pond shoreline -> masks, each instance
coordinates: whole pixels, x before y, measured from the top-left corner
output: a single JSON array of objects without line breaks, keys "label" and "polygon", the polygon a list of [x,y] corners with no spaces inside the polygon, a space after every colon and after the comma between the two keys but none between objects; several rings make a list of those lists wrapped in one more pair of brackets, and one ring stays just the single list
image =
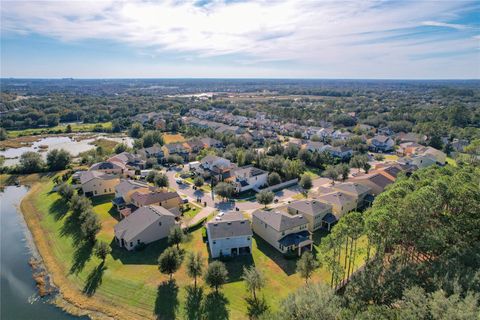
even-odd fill
[{"label": "pond shoreline", "polygon": [[[102,311],[91,309],[83,305],[80,305],[73,301],[64,297],[61,286],[58,286],[55,282],[55,275],[49,269],[37,245],[35,234],[32,232],[31,225],[32,221],[25,210],[24,202],[26,198],[30,196],[33,190],[32,186],[24,185],[28,187],[28,192],[20,201],[16,209],[18,215],[23,226],[27,246],[28,246],[30,255],[35,261],[34,265],[30,264],[32,272],[32,276],[35,280],[35,274],[40,274],[45,284],[48,295],[39,298],[57,307],[63,311],[71,315],[81,317],[87,317],[96,320],[111,320],[115,318]],[[40,296],[39,288],[37,280],[37,294]]]}]

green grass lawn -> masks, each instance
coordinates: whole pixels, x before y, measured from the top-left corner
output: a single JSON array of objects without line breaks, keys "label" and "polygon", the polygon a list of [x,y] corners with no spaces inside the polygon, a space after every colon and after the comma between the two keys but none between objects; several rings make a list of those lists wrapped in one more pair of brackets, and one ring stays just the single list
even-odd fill
[{"label": "green grass lawn", "polygon": [[189,220],[190,219],[194,217],[201,209],[199,206],[192,203],[189,203],[189,208],[188,210],[183,212],[183,217]]},{"label": "green grass lawn", "polygon": [[[35,194],[34,203],[42,214],[41,225],[44,230],[54,256],[64,268],[69,280],[81,291],[86,294],[95,295],[118,306],[135,307],[140,316],[150,318],[160,314],[164,319],[182,318],[186,311],[196,307],[187,308],[187,288],[193,281],[188,277],[184,266],[174,275],[175,285],[167,283],[168,276],[161,274],[157,267],[157,258],[167,246],[166,240],[161,240],[149,245],[142,252],[129,252],[116,246],[113,240],[113,227],[117,222],[118,214],[111,204],[112,195],[93,199],[94,210],[102,221],[102,229],[96,238],[111,244],[113,252],[108,256],[104,265],[92,253],[92,248],[79,242],[79,226],[71,219],[65,202],[55,193],[49,193],[54,183],[50,182],[42,185],[41,192]],[[286,296],[305,283],[295,272],[296,260],[288,260],[259,237],[253,236],[252,256],[238,257],[226,263],[229,273],[229,282],[221,289],[223,296],[214,298],[215,312],[221,312],[227,310],[231,319],[246,319],[246,303],[244,299],[248,295],[241,277],[243,267],[254,265],[264,273],[267,279],[266,287],[261,292],[272,309],[276,310]],[[209,259],[207,247],[203,240],[201,228],[197,228],[189,236],[187,241],[180,246],[186,252],[201,252],[205,259]],[[329,272],[324,268],[319,268],[312,277],[312,281],[330,281]],[[321,234],[315,234],[314,240],[316,249],[321,241]],[[207,295],[212,291],[205,287],[202,294]],[[365,240],[359,242],[359,247],[365,247]],[[357,266],[359,266],[363,255],[359,255]],[[204,285],[200,279],[199,284]]]},{"label": "green grass lawn", "polygon": [[[8,138],[15,138],[21,136],[27,136],[37,134],[44,134],[61,132],[65,132],[66,125],[58,125],[58,126],[47,128],[35,128],[20,130],[16,130],[8,131]],[[71,124],[72,130],[74,132],[89,132],[93,131],[94,127],[99,124],[106,129],[111,128],[111,122],[104,122],[102,123],[97,123],[75,124]]]}]

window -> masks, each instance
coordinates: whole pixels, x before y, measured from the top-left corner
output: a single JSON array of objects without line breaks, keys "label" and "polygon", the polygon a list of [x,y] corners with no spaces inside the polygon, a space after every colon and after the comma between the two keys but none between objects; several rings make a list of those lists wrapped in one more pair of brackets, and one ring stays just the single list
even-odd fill
[{"label": "window", "polygon": [[133,245],[133,242],[130,242],[130,247],[134,246]]},{"label": "window", "polygon": [[282,234],[283,237],[285,235],[285,231],[283,231]]},{"label": "window", "polygon": [[162,226],[162,222],[161,221],[157,224],[160,226]]},{"label": "window", "polygon": [[96,189],[94,192],[95,196],[97,193]]},{"label": "window", "polygon": [[140,244],[140,239],[137,239],[137,244]]},{"label": "window", "polygon": [[107,193],[107,189],[104,189],[104,193]]},{"label": "window", "polygon": [[250,237],[247,237],[247,240],[250,240]]},{"label": "window", "polygon": [[265,228],[267,228],[267,224],[265,222]]},{"label": "window", "polygon": [[213,241],[214,246],[216,243],[216,241]]}]

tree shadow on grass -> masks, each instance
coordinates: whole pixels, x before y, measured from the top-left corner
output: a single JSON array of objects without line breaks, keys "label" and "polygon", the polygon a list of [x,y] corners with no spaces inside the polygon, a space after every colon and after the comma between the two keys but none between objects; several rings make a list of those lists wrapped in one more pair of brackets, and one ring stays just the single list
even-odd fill
[{"label": "tree shadow on grass", "polygon": [[89,261],[92,254],[94,244],[89,241],[82,241],[76,246],[75,251],[73,255],[73,263],[70,269],[70,274],[77,274],[82,271],[85,266],[86,262],[88,262]]},{"label": "tree shadow on grass", "polygon": [[287,275],[291,275],[295,273],[296,267],[296,259],[288,259],[281,253],[260,237],[254,234],[254,238],[256,242],[258,249],[263,253],[271,260],[277,264]]},{"label": "tree shadow on grass", "polygon": [[119,247],[119,246],[114,239],[110,244],[112,250],[111,255],[114,260],[120,260],[122,264],[152,265],[158,265],[158,260],[159,254],[165,250],[168,246],[168,241],[166,238],[148,244],[143,250],[139,251],[129,251],[124,248]]},{"label": "tree shadow on grass", "polygon": [[103,260],[97,267],[93,269],[91,273],[88,276],[83,289],[83,293],[87,295],[87,296],[91,296],[94,295],[97,289],[101,284],[102,282],[102,278],[104,273],[107,268],[104,264]]},{"label": "tree shadow on grass", "polygon": [[64,199],[60,198],[57,198],[50,206],[49,211],[53,216],[56,221],[60,220],[67,213],[69,208],[67,203]]},{"label": "tree shadow on grass", "polygon": [[156,297],[154,313],[156,315],[156,319],[161,320],[165,319],[166,320],[172,319],[176,319],[176,314],[179,302],[178,299],[178,294],[179,288],[174,280],[168,280],[170,281],[165,281],[160,284],[157,291],[157,297]]},{"label": "tree shadow on grass", "polygon": [[186,299],[184,308],[185,312],[185,318],[189,320],[196,320],[201,319],[201,306],[203,295],[203,289],[200,287],[187,286],[186,289],[187,294],[186,295]]},{"label": "tree shadow on grass", "polygon": [[203,302],[202,309],[202,315],[203,315],[202,319],[211,320],[218,320],[229,319],[229,316],[227,308],[228,300],[221,292],[215,293],[217,292],[210,292],[205,298]]},{"label": "tree shadow on grass", "polygon": [[[248,267],[256,265],[251,254],[246,254],[244,255],[240,255],[233,257],[226,257],[220,260],[225,264],[225,266],[228,272],[228,278],[227,283],[237,282],[238,281],[242,281],[243,269]],[[209,253],[209,263],[210,263],[216,260],[212,258]]]},{"label": "tree shadow on grass", "polygon": [[82,238],[79,219],[71,214],[66,217],[62,226],[60,230],[60,234],[62,237],[69,236],[72,238],[74,244],[77,245],[81,242]]}]

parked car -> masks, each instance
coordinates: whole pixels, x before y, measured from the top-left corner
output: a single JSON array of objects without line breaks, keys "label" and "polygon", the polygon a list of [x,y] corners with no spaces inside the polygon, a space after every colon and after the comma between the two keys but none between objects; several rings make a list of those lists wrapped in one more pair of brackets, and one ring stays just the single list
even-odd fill
[{"label": "parked car", "polygon": [[177,179],[179,178],[175,179],[175,182],[178,184],[183,184],[183,180],[181,179]]}]

